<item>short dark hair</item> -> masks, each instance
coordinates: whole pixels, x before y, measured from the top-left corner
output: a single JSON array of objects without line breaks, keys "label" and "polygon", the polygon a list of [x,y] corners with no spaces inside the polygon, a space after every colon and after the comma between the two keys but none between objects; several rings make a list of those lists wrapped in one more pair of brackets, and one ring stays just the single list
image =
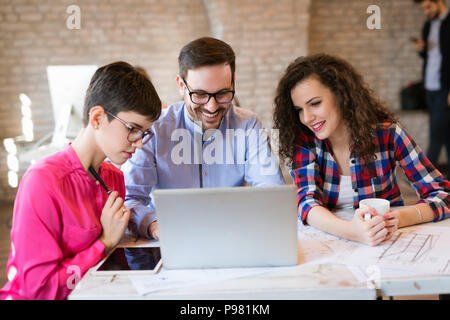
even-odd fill
[{"label": "short dark hair", "polygon": [[144,67],[140,66],[134,66],[135,69],[143,75],[149,80],[151,81],[151,78],[147,71],[146,71]]},{"label": "short dark hair", "polygon": [[221,64],[228,64],[231,70],[232,78],[234,78],[235,68],[235,54],[232,48],[226,43],[220,40],[210,37],[204,37],[192,41],[183,47],[178,57],[179,69],[179,74],[184,78],[187,76],[188,70],[200,67]]},{"label": "short dark hair", "polygon": [[[133,111],[145,116],[154,121],[158,119],[161,113],[161,101],[151,81],[138,71],[131,65],[123,61],[119,61],[103,66],[96,70],[91,80],[86,93],[83,115],[83,125],[87,126],[89,119],[89,113],[91,108],[98,105],[102,107],[111,114],[116,115],[120,112],[125,111]],[[109,122],[112,120],[112,116],[108,115]]]}]

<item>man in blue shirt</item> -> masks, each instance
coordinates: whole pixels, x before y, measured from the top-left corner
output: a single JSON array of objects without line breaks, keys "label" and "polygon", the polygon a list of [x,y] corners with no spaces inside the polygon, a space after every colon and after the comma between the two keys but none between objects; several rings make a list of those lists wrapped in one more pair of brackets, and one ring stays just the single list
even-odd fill
[{"label": "man in blue shirt", "polygon": [[284,183],[277,159],[271,152],[267,133],[263,128],[261,122],[253,112],[234,106],[233,101],[235,91],[235,56],[231,46],[217,39],[207,37],[195,40],[183,47],[178,58],[179,66],[179,74],[176,79],[178,89],[183,100],[164,109],[160,119],[153,124],[155,136],[132,156],[122,167],[125,178],[126,192],[125,205],[132,211],[129,228],[142,237],[159,238],[155,209],[151,195],[155,188],[202,188],[242,186],[246,183],[255,186],[280,185]]}]

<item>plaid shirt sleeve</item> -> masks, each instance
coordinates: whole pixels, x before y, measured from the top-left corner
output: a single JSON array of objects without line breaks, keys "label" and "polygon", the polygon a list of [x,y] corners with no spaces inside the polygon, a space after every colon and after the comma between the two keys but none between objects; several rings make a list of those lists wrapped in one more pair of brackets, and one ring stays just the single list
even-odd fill
[{"label": "plaid shirt sleeve", "polygon": [[296,150],[292,161],[290,173],[298,190],[298,196],[297,200],[298,210],[298,214],[304,224],[306,223],[306,219],[309,212],[314,206],[323,206],[323,194],[321,186],[323,184],[319,169],[318,161],[316,156],[304,143],[302,147]]},{"label": "plaid shirt sleeve", "polygon": [[444,179],[440,172],[434,168],[423,152],[420,148],[409,135],[400,125],[396,125],[394,134],[395,156],[396,160],[400,165],[411,184],[421,199],[416,203],[424,202],[430,205],[435,215],[434,222],[450,217],[450,182]]}]

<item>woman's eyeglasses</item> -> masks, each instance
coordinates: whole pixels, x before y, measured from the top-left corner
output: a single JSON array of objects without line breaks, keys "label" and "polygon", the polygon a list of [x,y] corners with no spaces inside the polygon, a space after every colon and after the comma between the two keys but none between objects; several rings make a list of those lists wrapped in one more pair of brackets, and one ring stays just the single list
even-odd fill
[{"label": "woman's eyeglasses", "polygon": [[134,143],[140,140],[142,140],[142,144],[144,144],[148,142],[154,135],[154,133],[149,129],[144,131],[132,126],[123,120],[107,111],[106,112],[106,113],[119,121],[125,126],[126,126],[128,130],[128,134],[127,139],[129,142]]}]

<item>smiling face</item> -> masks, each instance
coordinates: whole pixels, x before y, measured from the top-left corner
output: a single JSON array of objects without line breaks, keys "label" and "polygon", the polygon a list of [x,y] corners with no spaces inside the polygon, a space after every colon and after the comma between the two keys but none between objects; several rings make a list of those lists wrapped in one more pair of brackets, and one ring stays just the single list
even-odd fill
[{"label": "smiling face", "polygon": [[[106,119],[107,115],[105,113],[101,123],[97,138],[98,144],[105,156],[115,164],[120,165],[126,162],[130,158],[137,148],[142,148],[143,144],[141,139],[132,143],[128,139],[129,130],[126,125],[117,119],[113,118],[110,122]],[[147,116],[132,111],[120,112],[115,116],[132,127],[144,131],[150,129],[153,123],[153,122],[149,120]]]},{"label": "smiling face", "polygon": [[[204,66],[194,69],[190,69],[187,73],[184,83],[180,75],[176,78],[180,93],[184,98],[189,118],[194,122],[201,123],[203,130],[214,129],[218,128],[223,118],[231,106],[231,102],[228,103],[218,104],[214,97],[211,97],[206,104],[195,104],[190,100],[189,92],[206,93],[215,93],[228,91],[234,89],[231,70],[229,64],[217,64],[219,65]],[[186,85],[188,86],[189,90],[187,90]]]},{"label": "smiling face", "polygon": [[300,122],[308,128],[321,140],[339,138],[346,129],[340,110],[337,105],[337,100],[334,94],[313,75],[297,84],[291,91],[291,97],[295,110],[298,111]]}]

